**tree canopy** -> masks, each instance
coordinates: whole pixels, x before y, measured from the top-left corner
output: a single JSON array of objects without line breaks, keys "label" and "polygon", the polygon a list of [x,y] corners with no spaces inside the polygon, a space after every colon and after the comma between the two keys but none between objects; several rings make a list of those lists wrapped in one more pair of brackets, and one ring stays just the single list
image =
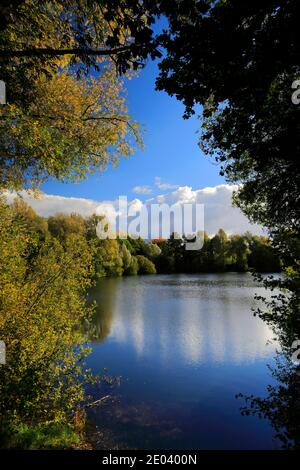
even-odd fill
[{"label": "tree canopy", "polygon": [[10,100],[24,102],[26,97],[30,98],[35,89],[29,91],[35,84],[35,79],[37,75],[45,73],[49,76],[56,74],[57,66],[70,61],[70,65],[74,68],[78,75],[87,74],[92,70],[101,71],[101,63],[98,58],[110,59],[114,62],[118,73],[124,73],[131,68],[136,69],[144,65],[145,61],[149,55],[154,58],[160,55],[153,40],[153,32],[151,26],[154,22],[154,15],[149,8],[152,3],[148,1],[124,0],[55,0],[51,1],[21,0],[4,0],[1,4],[1,12],[0,57],[3,68],[2,79],[8,83],[12,82],[17,85],[15,89],[10,88],[8,96]]},{"label": "tree canopy", "polygon": [[236,196],[236,202],[251,219],[272,229],[282,227],[299,230],[299,173],[298,168],[300,120],[300,107],[293,104],[291,100],[293,82],[300,77],[299,55],[300,49],[298,33],[299,2],[295,0],[225,1],[195,1],[171,3],[166,11],[170,26],[160,38],[166,50],[166,55],[159,65],[160,71],[156,87],[178,97],[186,105],[185,118],[195,111],[195,105],[202,105],[200,147],[222,164],[221,172],[231,182],[244,183]]},{"label": "tree canopy", "polygon": [[146,53],[144,47],[151,18],[139,17],[138,5],[134,10],[127,10],[118,2],[110,2],[109,11],[105,2],[75,1],[38,2],[33,0],[9,2],[3,6],[2,24],[3,28],[0,34],[0,76],[6,83],[7,103],[0,108],[0,183],[2,188],[19,189],[26,187],[36,188],[50,176],[64,181],[83,179],[90,172],[101,171],[109,165],[116,165],[120,157],[126,157],[132,154],[136,144],[142,145],[137,123],[130,118],[127,110],[125,93],[121,71],[129,79],[137,66],[138,50],[142,61]]}]

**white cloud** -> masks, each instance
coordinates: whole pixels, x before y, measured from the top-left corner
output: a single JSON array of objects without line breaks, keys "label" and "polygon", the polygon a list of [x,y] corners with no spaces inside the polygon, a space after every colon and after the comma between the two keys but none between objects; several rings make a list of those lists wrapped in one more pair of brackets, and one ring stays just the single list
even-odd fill
[{"label": "white cloud", "polygon": [[256,224],[251,224],[238,208],[232,206],[232,192],[238,189],[237,185],[220,184],[214,187],[207,187],[202,189],[194,190],[189,186],[179,187],[176,191],[163,195],[157,197],[159,203],[176,204],[195,203],[204,204],[204,218],[205,230],[210,234],[214,234],[219,228],[223,228],[228,234],[237,233],[243,233],[248,230],[255,234],[263,234],[262,227]]},{"label": "white cloud", "polygon": [[139,194],[151,194],[152,190],[150,187],[145,185],[146,186],[135,186],[132,190],[132,192]]},{"label": "white cloud", "polygon": [[137,198],[136,198],[131,201],[128,202],[128,208],[129,208],[131,213],[133,213],[137,212],[141,210],[143,206],[143,202]]},{"label": "white cloud", "polygon": [[178,185],[167,183],[163,183],[161,177],[157,177],[159,176],[155,177],[155,183],[154,181],[155,186],[162,190],[175,189],[176,189],[180,186]]},{"label": "white cloud", "polygon": [[[159,189],[164,191],[168,190],[177,189],[179,188],[179,185],[163,182],[161,177],[157,176],[156,176],[154,180],[154,186]],[[150,185],[138,185],[132,188],[132,192],[139,194],[146,195],[150,194],[154,191],[153,190]]]},{"label": "white cloud", "polygon": [[[46,217],[60,212],[69,213],[75,212],[84,216],[88,216],[95,212],[99,202],[90,199],[60,196],[41,193],[38,198],[36,198],[28,192],[20,191],[19,194],[39,215]],[[5,192],[4,194],[7,199],[8,203],[11,203],[16,196],[16,193],[12,192]]]},{"label": "white cloud", "polygon": [[[100,202],[102,203],[98,203],[97,207],[95,208],[93,212],[98,215],[104,215],[109,220],[113,220],[121,213],[118,209],[117,204],[113,202]],[[87,214],[85,215],[90,215],[92,214]],[[82,214],[82,215],[86,216],[84,215],[86,214]]]},{"label": "white cloud", "polygon": [[[211,235],[216,233],[220,227],[230,234],[235,233],[243,233],[248,230],[255,234],[263,234],[262,227],[254,224],[250,224],[247,218],[243,215],[239,209],[232,206],[231,200],[233,191],[239,188],[235,185],[222,184],[214,187],[210,187],[194,190],[188,186],[179,187],[175,190],[164,195],[160,195],[147,200],[145,204],[158,203],[160,204],[165,203],[170,205],[174,204],[179,205],[187,203],[195,203],[204,204],[204,218],[205,230]],[[70,213],[75,212],[84,216],[88,216],[93,213],[104,214],[109,218],[119,214],[118,200],[110,201],[97,201],[90,199],[58,196],[45,194],[41,194],[39,199],[35,199],[32,195],[22,191],[21,194],[25,201],[29,203],[38,214],[47,217],[59,212]],[[136,198],[128,202],[128,207],[131,207],[130,213],[141,210],[143,203],[140,199]],[[16,193],[10,193],[6,192],[5,195],[10,204],[16,195]]]}]

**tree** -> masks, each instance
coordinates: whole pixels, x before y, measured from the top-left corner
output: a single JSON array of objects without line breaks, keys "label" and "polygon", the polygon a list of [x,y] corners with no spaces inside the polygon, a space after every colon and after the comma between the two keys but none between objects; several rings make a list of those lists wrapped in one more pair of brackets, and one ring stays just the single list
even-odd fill
[{"label": "tree", "polygon": [[132,68],[136,69],[143,66],[149,54],[153,58],[160,56],[155,43],[151,26],[154,21],[154,14],[148,9],[152,2],[125,0],[54,0],[50,1],[24,0],[2,1],[1,8],[1,31],[0,38],[1,78],[8,84],[15,83],[15,87],[8,86],[8,97],[10,102],[22,104],[31,100],[36,88],[36,77],[45,74],[49,77],[57,73],[57,68],[68,61],[78,76],[88,73],[92,70],[101,71],[101,59],[112,61],[116,67],[116,71],[121,74]]},{"label": "tree", "polygon": [[97,277],[108,276],[122,276],[123,272],[123,264],[122,255],[120,252],[118,241],[115,239],[108,239],[104,240],[100,240],[96,241],[95,246],[95,271]]},{"label": "tree", "polygon": [[77,214],[73,213],[69,215],[61,213],[56,215],[48,217],[48,224],[49,230],[53,237],[58,238],[61,242],[65,242],[68,237],[72,234],[76,234],[80,236],[84,236],[86,228],[85,223],[83,217]]},{"label": "tree", "polygon": [[210,250],[210,240],[208,234],[204,231],[203,238],[203,246],[201,250],[196,253],[192,261],[192,272],[208,272],[212,270],[213,269],[212,258]]},{"label": "tree", "polygon": [[[157,87],[177,96],[186,106],[186,117],[194,112],[194,104],[203,105],[201,145],[209,155],[214,155],[223,166],[222,170],[231,182],[244,182],[236,197],[236,202],[252,220],[262,223],[272,229],[276,227],[299,227],[299,174],[296,155],[299,155],[299,106],[293,105],[291,98],[293,81],[300,77],[298,27],[299,2],[295,0],[273,0],[240,2],[236,0],[225,1],[181,2],[169,8],[166,12],[170,25],[162,39],[168,52],[160,65],[160,74],[157,81]],[[281,197],[275,197],[279,192]]]},{"label": "tree", "polygon": [[134,150],[134,141],[141,143],[137,126],[130,118],[126,109],[122,82],[116,75],[111,64],[103,64],[101,73],[96,80],[95,78],[77,80],[75,76],[67,72],[58,73],[50,79],[45,75],[37,78],[35,94],[28,105],[5,104],[0,110],[0,127],[1,141],[0,148],[1,160],[0,167],[1,187],[18,189],[26,187],[36,188],[49,177],[54,177],[60,180],[78,180],[84,178],[86,174],[105,169],[109,165],[116,165],[120,157],[129,156]]},{"label": "tree", "polygon": [[136,260],[137,258],[138,266],[138,273],[141,274],[155,274],[156,272],[155,265],[148,259],[144,256],[140,255],[137,255]]},{"label": "tree", "polygon": [[248,270],[248,257],[251,252],[249,248],[249,244],[246,238],[242,236],[238,235],[234,235],[229,238],[228,255],[232,258],[231,262],[235,270],[244,272]]},{"label": "tree", "polygon": [[[36,238],[28,228],[27,221],[15,216],[14,208],[8,207],[2,199],[0,205],[0,266],[0,337],[5,340],[7,360],[6,366],[0,368],[0,436],[10,438],[12,433],[15,440],[25,427],[33,430],[37,427],[40,434],[46,429],[56,429],[63,426],[67,433],[74,425],[77,414],[85,397],[84,385],[86,376],[82,362],[88,351],[84,346],[86,339],[82,329],[82,323],[91,313],[85,302],[85,291],[91,285],[92,261],[91,256],[82,238],[74,234],[70,235],[63,246],[49,234],[36,250]],[[28,252],[35,255],[28,258]]]},{"label": "tree", "polygon": [[131,259],[130,265],[124,270],[124,275],[137,275],[139,270],[139,266],[138,259],[136,256],[132,256]]},{"label": "tree", "polygon": [[211,252],[213,265],[215,269],[223,271],[225,270],[227,263],[227,258],[228,240],[227,235],[223,229],[219,229],[218,233],[211,239],[210,244],[210,250]]},{"label": "tree", "polygon": [[157,244],[153,243],[146,243],[144,249],[144,255],[148,258],[153,261],[160,255],[161,251],[161,250]]},{"label": "tree", "polygon": [[254,268],[256,272],[276,272],[281,271],[280,260],[271,244],[269,239],[267,237],[257,236],[252,236],[249,243],[250,249],[250,253],[248,259],[248,263],[250,268]]},{"label": "tree", "polygon": [[91,240],[97,238],[96,230],[97,228],[98,223],[102,220],[104,216],[93,214],[91,216],[84,218],[86,236],[87,240]]},{"label": "tree", "polygon": [[120,246],[120,250],[122,259],[122,264],[124,271],[128,270],[131,265],[132,261],[132,256],[125,244],[123,244]]},{"label": "tree", "polygon": [[[298,0],[234,0],[202,1],[193,0],[178,2],[161,2],[160,7],[170,23],[160,38],[167,52],[159,65],[160,73],[157,82],[157,88],[175,96],[185,104],[185,118],[195,112],[195,106],[201,105],[201,135],[200,146],[208,155],[212,155],[221,166],[220,172],[230,182],[242,184],[234,197],[235,204],[254,222],[260,223],[267,228],[272,239],[272,245],[281,258],[287,276],[284,282],[278,280],[277,287],[283,288],[295,305],[300,296],[299,252],[300,210],[300,182],[299,163],[300,145],[298,137],[300,130],[300,107],[291,101],[293,81],[300,79],[298,21],[300,6]],[[281,318],[286,318],[286,328],[291,329],[286,311],[281,315],[281,299],[273,307],[273,319],[275,326]],[[290,340],[299,337],[299,322],[294,322],[295,330]],[[266,286],[273,287],[275,280],[271,280]]]},{"label": "tree", "polygon": [[15,198],[11,207],[15,217],[21,219],[25,225],[27,229],[33,237],[33,234],[37,234],[40,241],[45,239],[47,235],[48,229],[48,224],[45,218],[38,216],[32,208],[32,207],[27,204],[23,199],[19,198]]},{"label": "tree", "polygon": [[3,29],[0,35],[1,79],[6,82],[7,94],[7,104],[0,108],[0,184],[2,188],[19,189],[26,187],[38,188],[45,179],[52,177],[62,180],[76,180],[84,178],[88,172],[102,171],[109,165],[116,165],[120,158],[133,154],[135,144],[141,145],[137,123],[132,121],[126,109],[123,82],[118,71],[130,78],[132,71],[150,52],[151,16],[140,17],[141,9],[136,1],[132,9],[123,9],[119,2],[91,1],[28,1],[9,2],[4,6],[2,19]]}]

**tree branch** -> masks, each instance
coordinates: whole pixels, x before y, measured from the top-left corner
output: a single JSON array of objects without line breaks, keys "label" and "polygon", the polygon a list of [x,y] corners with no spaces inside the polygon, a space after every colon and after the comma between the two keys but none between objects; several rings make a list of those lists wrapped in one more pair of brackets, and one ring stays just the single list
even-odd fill
[{"label": "tree branch", "polygon": [[85,56],[89,55],[98,56],[106,56],[114,55],[130,50],[131,46],[122,46],[122,47],[110,49],[98,49],[100,50],[78,48],[66,49],[42,48],[36,48],[20,50],[0,50],[0,57],[31,57],[38,56],[38,57],[46,55],[51,56],[72,55]]}]

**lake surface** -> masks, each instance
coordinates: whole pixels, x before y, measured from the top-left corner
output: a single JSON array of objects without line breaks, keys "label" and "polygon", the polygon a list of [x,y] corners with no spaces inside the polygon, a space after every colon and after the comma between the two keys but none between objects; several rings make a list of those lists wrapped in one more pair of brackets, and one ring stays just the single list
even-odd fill
[{"label": "lake surface", "polygon": [[221,274],[173,275],[142,276],[102,279],[91,293],[99,305],[95,317],[93,351],[87,362],[94,373],[103,373],[103,368],[107,368],[110,376],[121,376],[120,385],[110,388],[108,393],[116,398],[115,403],[106,402],[102,406],[90,410],[91,419],[99,428],[111,431],[119,443],[120,448],[165,449],[273,449],[279,447],[271,427],[267,421],[253,416],[241,416],[240,409],[245,403],[243,399],[236,398],[236,394],[266,396],[266,387],[274,382],[266,364],[272,364],[276,345],[268,344],[273,334],[262,321],[252,315],[251,308],[255,306],[254,293],[266,292],[255,283],[249,274]]}]

